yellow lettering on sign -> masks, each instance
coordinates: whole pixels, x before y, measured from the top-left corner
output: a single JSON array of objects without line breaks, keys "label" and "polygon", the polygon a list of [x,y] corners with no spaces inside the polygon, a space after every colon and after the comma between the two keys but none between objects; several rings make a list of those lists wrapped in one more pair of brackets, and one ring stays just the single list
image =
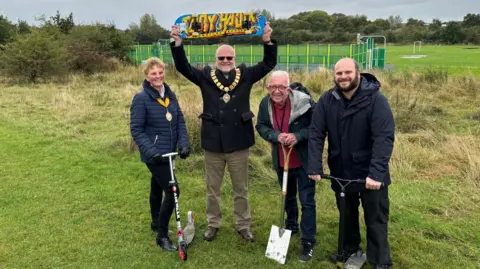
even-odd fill
[{"label": "yellow lettering on sign", "polygon": [[[250,13],[237,12],[239,13],[222,13],[207,15],[209,14],[200,14],[198,17],[198,21],[202,27],[201,31],[204,33],[196,37],[211,37],[213,33],[218,33],[214,36],[220,36],[226,33],[244,33],[246,29],[243,29],[243,22],[248,19],[252,25],[257,24],[258,20],[254,13],[248,12]],[[183,22],[189,24],[188,30],[193,30],[191,22],[194,18],[190,15],[183,18]]]},{"label": "yellow lettering on sign", "polygon": [[206,14],[201,14],[199,18],[199,22],[202,23],[208,22],[208,15]]},{"label": "yellow lettering on sign", "polygon": [[212,14],[214,15],[209,16],[209,32],[215,32],[216,24],[217,19],[218,21],[218,15],[216,14]]},{"label": "yellow lettering on sign", "polygon": [[[191,20],[191,16],[187,16],[182,19],[182,23],[187,23]],[[190,30],[192,29],[192,25],[190,24],[188,24],[188,29],[186,30]]]},{"label": "yellow lettering on sign", "polygon": [[[215,32],[210,32],[212,33],[201,34],[198,36],[196,37],[200,38],[214,37],[221,36],[221,33]],[[195,37],[191,37],[194,38],[195,38]]]},{"label": "yellow lettering on sign", "polygon": [[209,29],[209,20],[207,17],[207,19],[202,26],[203,27],[202,30],[203,32],[207,33]]},{"label": "yellow lettering on sign", "polygon": [[243,18],[243,13],[236,13],[235,16],[235,28],[240,29],[238,28],[242,28]]},{"label": "yellow lettering on sign", "polygon": [[258,22],[257,18],[254,14],[253,12],[250,16],[250,20],[252,21],[252,25],[253,24],[259,23]]},{"label": "yellow lettering on sign", "polygon": [[182,20],[183,23],[187,23],[190,19],[191,21],[191,16],[185,16]]},{"label": "yellow lettering on sign", "polygon": [[243,29],[231,29],[233,30],[229,30],[228,29],[227,34],[240,34],[245,32],[245,30]]},{"label": "yellow lettering on sign", "polygon": [[233,13],[231,14],[230,14],[229,18],[229,22],[228,26],[233,27],[234,27],[235,23],[235,14]]},{"label": "yellow lettering on sign", "polygon": [[220,21],[219,28],[216,30],[220,30],[222,31],[226,28],[227,28],[229,16],[228,14],[221,14],[220,17]]}]

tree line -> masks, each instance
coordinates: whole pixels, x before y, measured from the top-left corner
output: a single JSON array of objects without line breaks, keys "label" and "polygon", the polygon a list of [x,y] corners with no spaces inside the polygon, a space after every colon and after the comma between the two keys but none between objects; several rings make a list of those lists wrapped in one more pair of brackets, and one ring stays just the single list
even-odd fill
[{"label": "tree line", "polygon": [[[47,19],[44,15],[37,19],[39,26],[30,25],[25,21],[12,22],[5,15],[0,15],[0,72],[9,77],[17,77],[32,82],[42,79],[67,73],[79,72],[88,74],[114,70],[123,63],[130,63],[129,52],[135,50],[135,44],[154,44],[161,40],[169,40],[169,30],[159,25],[154,15],[146,14],[140,17],[139,23],[131,23],[127,29],[118,29],[113,23],[107,24],[100,23],[76,25],[72,13],[64,17],[58,12]],[[480,44],[480,14],[467,13],[461,21],[442,21],[437,19],[427,22],[413,18],[404,19],[397,15],[382,19],[369,20],[365,15],[347,15],[340,13],[329,14],[320,10],[301,12],[286,18],[277,18],[269,10],[251,10],[265,14],[274,30],[273,37],[281,44],[322,43],[355,43],[357,34],[366,35],[384,35],[388,43],[411,44],[415,41],[438,44]],[[224,41],[233,44],[257,43],[256,38],[239,38],[231,39],[214,38],[208,39],[191,40],[190,44],[217,44]]]},{"label": "tree line", "polygon": [[357,33],[364,35],[382,35],[386,37],[388,43],[407,44],[411,44],[416,41],[422,41],[423,43],[446,44],[480,44],[480,14],[466,14],[462,21],[442,21],[438,19],[434,19],[430,22],[426,22],[415,18],[408,18],[406,21],[398,15],[394,16],[392,15],[385,19],[368,20],[367,16],[361,15],[350,16],[340,13],[334,13],[330,15],[323,11],[316,11],[302,12],[287,18],[276,18],[269,12],[264,10],[271,22],[278,40],[283,43],[293,43],[295,44],[307,42],[336,43],[347,43],[356,42],[356,37]]},{"label": "tree line", "polygon": [[[264,9],[252,11],[263,13],[274,30],[274,36],[280,44],[299,44],[307,42],[316,43],[356,43],[357,34],[366,35],[382,35],[386,37],[388,43],[405,44],[411,44],[416,41],[420,41],[424,43],[443,44],[480,44],[480,14],[469,13],[464,16],[462,21],[442,21],[438,19],[433,19],[429,22],[409,17],[406,21],[398,15],[392,15],[385,19],[369,20],[365,15],[347,15],[340,13],[334,13],[330,15],[326,12],[320,10],[301,12],[286,18],[277,18],[269,11]],[[149,44],[154,43],[160,39],[169,39],[169,31],[160,26],[152,15],[144,15],[140,20],[140,25],[132,23],[129,28],[135,35],[135,41],[141,44]],[[244,44],[252,42],[252,38],[239,38],[231,39],[214,38],[206,39],[191,40],[191,44],[217,44],[221,42],[227,42],[231,44]]]}]

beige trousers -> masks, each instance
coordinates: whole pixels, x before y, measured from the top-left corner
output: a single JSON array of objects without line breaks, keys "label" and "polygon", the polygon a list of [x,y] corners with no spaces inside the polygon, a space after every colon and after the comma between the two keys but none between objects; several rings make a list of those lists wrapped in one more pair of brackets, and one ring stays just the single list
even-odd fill
[{"label": "beige trousers", "polygon": [[238,151],[230,153],[216,153],[205,151],[206,186],[206,215],[209,227],[220,228],[221,222],[221,212],[220,208],[221,192],[222,183],[226,166],[227,166],[231,178],[234,203],[234,214],[236,221],[235,226],[237,230],[250,229],[251,219],[251,214],[248,201],[248,167],[249,149]]}]

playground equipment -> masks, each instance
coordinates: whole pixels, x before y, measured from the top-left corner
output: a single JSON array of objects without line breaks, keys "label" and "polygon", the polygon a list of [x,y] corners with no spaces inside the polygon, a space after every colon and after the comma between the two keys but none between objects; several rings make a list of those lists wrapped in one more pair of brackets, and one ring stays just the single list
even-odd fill
[{"label": "playground equipment", "polygon": [[[385,69],[386,38],[383,36],[379,36],[384,38],[384,47],[377,48],[374,39],[376,36],[365,36],[357,35],[357,43],[339,45],[335,44],[318,44],[309,42],[302,44],[287,44],[278,46],[277,68],[289,71],[293,71],[302,70],[308,72],[315,71],[319,68],[331,69],[336,62],[342,58],[347,57],[355,59],[360,65],[362,69]],[[164,61],[167,65],[174,64],[169,45],[169,40],[160,39],[155,44],[149,45],[136,45],[134,50],[129,53],[129,56],[135,64],[142,64],[143,61],[153,56],[157,57]],[[183,39],[186,55],[190,63],[198,66],[213,65],[215,62],[215,52],[220,44],[208,45],[192,45],[192,39]],[[263,59],[263,44],[241,44],[233,46],[236,52],[237,63],[244,63],[247,65],[254,65]]]},{"label": "playground equipment", "polygon": [[[367,46],[367,57],[365,65],[366,70],[367,69],[372,69],[376,66],[378,66],[378,55],[382,53],[383,59],[383,61],[386,57],[386,37],[382,35],[365,35],[357,34],[357,43],[360,44],[365,43]],[[383,49],[375,47],[374,40],[373,38],[383,38],[384,43],[383,44]],[[365,38],[366,38],[365,41],[361,40]]]}]

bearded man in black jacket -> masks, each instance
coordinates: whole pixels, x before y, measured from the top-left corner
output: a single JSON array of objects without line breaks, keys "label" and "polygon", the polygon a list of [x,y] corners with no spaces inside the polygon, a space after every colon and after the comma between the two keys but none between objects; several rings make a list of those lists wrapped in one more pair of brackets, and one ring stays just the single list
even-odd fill
[{"label": "bearded man in black jacket", "polygon": [[[367,248],[366,253],[368,262],[373,265],[375,269],[386,268],[392,265],[388,240],[388,226],[389,208],[388,187],[391,183],[389,164],[393,149],[395,128],[394,118],[387,99],[380,91],[380,82],[372,74],[360,72],[359,65],[353,59],[345,58],[337,62],[334,69],[335,82],[336,86],[323,94],[316,105],[313,114],[309,132],[308,149],[308,173],[310,178],[317,181],[322,180],[323,170],[322,156],[325,139],[328,135],[328,165],[331,176],[346,179],[359,179],[366,180],[365,185],[352,182],[342,182],[347,185],[345,199],[345,226],[344,255],[345,259],[360,250],[359,214],[358,209],[361,200],[364,211],[367,230]],[[330,185],[335,192],[338,206],[340,185],[334,179]],[[330,257],[331,262],[336,262],[336,254]]]}]

